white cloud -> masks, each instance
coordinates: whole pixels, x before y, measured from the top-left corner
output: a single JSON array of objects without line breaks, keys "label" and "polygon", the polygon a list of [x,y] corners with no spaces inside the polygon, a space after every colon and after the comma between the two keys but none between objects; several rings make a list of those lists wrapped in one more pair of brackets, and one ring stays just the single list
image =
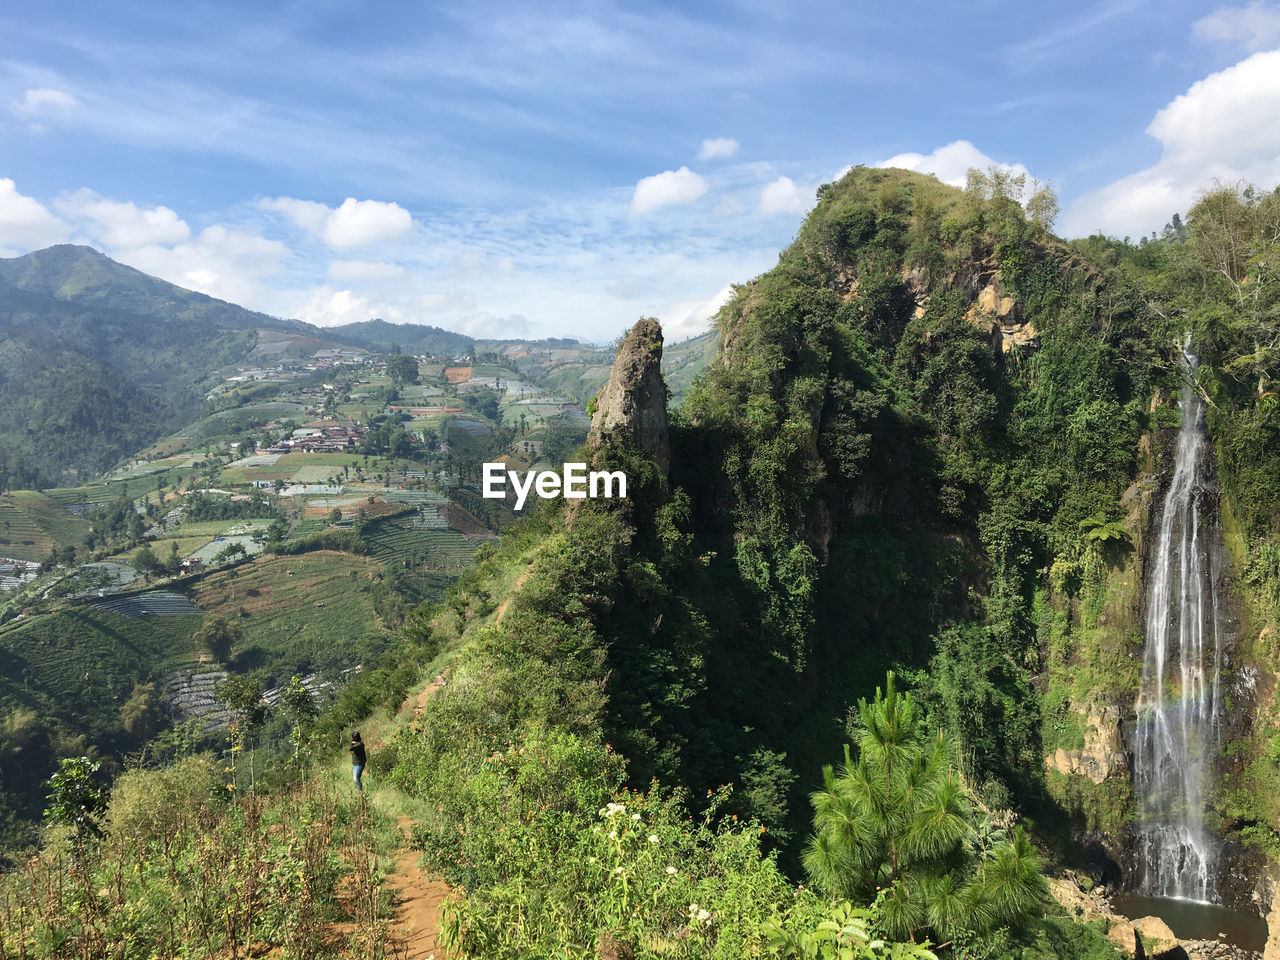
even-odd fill
[{"label": "white cloud", "polygon": [[368,280],[375,281],[397,279],[405,274],[405,268],[397,264],[380,261],[376,262],[352,260],[335,260],[330,262],[328,269],[329,277],[337,281],[355,281]]},{"label": "white cloud", "polygon": [[744,211],[745,205],[740,198],[733,196],[726,196],[712,209],[712,215],[718,218],[722,218],[736,215]]},{"label": "white cloud", "polygon": [[169,247],[154,243],[125,250],[107,250],[109,255],[140,270],[187,288],[252,308],[264,309],[268,299],[263,284],[265,280],[277,274],[290,251],[284,244],[247,231],[216,225],[207,228],[190,240]]},{"label": "white cloud", "polygon": [[262,209],[276,211],[284,214],[305,230],[318,235],[323,233],[326,222],[332,211],[323,203],[286,197],[260,199],[257,205]]},{"label": "white cloud", "polygon": [[707,192],[708,185],[705,179],[685,166],[678,170],[665,172],[641,179],[636,185],[630,208],[631,215],[641,215],[660,207],[668,205],[681,205],[693,203]]},{"label": "white cloud", "polygon": [[370,200],[358,201],[348,196],[341,206],[331,213],[325,224],[324,239],[329,245],[342,248],[365,246],[397,239],[407,233],[412,226],[412,218],[408,211],[396,203]]},{"label": "white cloud", "polygon": [[68,112],[78,106],[78,102],[74,96],[63,91],[51,88],[34,88],[26,90],[21,100],[14,100],[11,105],[14,112],[20,116],[31,117],[54,115]]},{"label": "white cloud", "polygon": [[658,312],[658,316],[661,321],[665,340],[672,343],[702,334],[710,328],[712,319],[733,294],[733,284],[727,284],[708,300],[685,300],[679,301]]},{"label": "white cloud", "polygon": [[347,289],[335,290],[326,285],[315,288],[307,293],[304,300],[295,309],[296,318],[320,326],[332,326],[367,321],[376,317],[392,322],[403,322],[404,318],[400,311],[382,302],[376,302]]},{"label": "white cloud", "polygon": [[476,338],[511,339],[524,339],[530,334],[530,323],[523,314],[512,314],[505,316],[495,315],[486,311],[481,311],[469,316],[464,316],[452,324],[450,328]]},{"label": "white cloud", "polygon": [[711,138],[703,140],[699,151],[695,159],[702,161],[720,158],[726,158],[734,156],[740,148],[739,142],[732,138]]},{"label": "white cloud", "polygon": [[880,168],[894,167],[934,175],[939,181],[962,188],[965,184],[967,171],[972,167],[984,171],[993,165],[1008,173],[1025,176],[1029,182],[1032,176],[1022,163],[1013,164],[999,163],[979,150],[968,140],[959,140],[938,148],[928,155],[917,153],[902,153],[876,164]]},{"label": "white cloud", "polygon": [[466,292],[453,289],[444,292],[436,291],[419,294],[410,301],[410,311],[432,315],[448,313],[472,314],[476,312],[477,304],[474,296]]},{"label": "white cloud", "polygon": [[357,200],[350,196],[335,210],[322,203],[286,197],[260,199],[258,206],[263,209],[276,211],[284,214],[305,230],[323,239],[328,245],[338,248],[362,247],[398,239],[408,232],[412,225],[412,218],[409,212],[397,203],[371,200]]},{"label": "white cloud", "polygon": [[799,186],[790,177],[780,176],[761,190],[759,202],[759,212],[765,215],[806,213],[816,202],[816,190]]},{"label": "white cloud", "polygon": [[116,250],[135,248],[153,244],[170,245],[186,240],[190,235],[190,228],[173,210],[165,206],[148,208],[140,207],[132,202],[120,202],[104,198],[86,188],[61,198],[55,205],[59,212],[85,230],[95,242]]},{"label": "white cloud", "polygon": [[0,178],[0,255],[15,255],[57,243],[67,236],[67,226],[36,200],[18,193],[14,179]]},{"label": "white cloud", "polygon": [[1280,124],[1271,121],[1280,114],[1280,50],[1256,54],[1235,65],[1195,83],[1188,91],[1160,110],[1146,130],[1164,146],[1158,163],[1082,196],[1073,203],[1062,220],[1064,233],[1074,237],[1098,230],[1113,235],[1142,235],[1160,228],[1174,212],[1186,213],[1198,194],[1215,180],[1230,182],[1245,180],[1268,189],[1280,182]]},{"label": "white cloud", "polygon": [[1243,7],[1221,8],[1195,22],[1192,27],[1193,35],[1199,40],[1239,48],[1251,53],[1270,47],[1280,36],[1280,9],[1266,5],[1257,0]]}]

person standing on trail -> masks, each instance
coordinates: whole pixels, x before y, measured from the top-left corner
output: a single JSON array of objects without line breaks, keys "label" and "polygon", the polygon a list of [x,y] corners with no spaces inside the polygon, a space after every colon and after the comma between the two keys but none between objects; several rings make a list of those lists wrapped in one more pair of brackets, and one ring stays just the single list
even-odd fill
[{"label": "person standing on trail", "polygon": [[362,791],[362,774],[366,764],[366,751],[359,732],[354,732],[349,750],[352,755],[353,771],[353,778],[357,789]]}]

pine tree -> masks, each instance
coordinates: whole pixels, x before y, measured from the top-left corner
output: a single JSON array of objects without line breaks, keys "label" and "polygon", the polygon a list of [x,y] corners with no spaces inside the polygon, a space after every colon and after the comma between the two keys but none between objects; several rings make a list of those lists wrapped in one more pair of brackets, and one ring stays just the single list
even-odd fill
[{"label": "pine tree", "polygon": [[955,764],[952,746],[941,736],[928,737],[919,708],[909,693],[899,693],[889,672],[883,692],[878,687],[874,701],[860,700],[856,759],[848,746],[840,772],[824,767],[824,788],[812,795],[815,831],[803,859],[813,885],[832,897],[867,903],[883,890],[882,917],[888,938],[949,942],[966,934],[982,935],[1001,927],[1018,928],[1037,912],[1046,896],[1038,858],[1020,828],[1011,842],[983,844]]}]

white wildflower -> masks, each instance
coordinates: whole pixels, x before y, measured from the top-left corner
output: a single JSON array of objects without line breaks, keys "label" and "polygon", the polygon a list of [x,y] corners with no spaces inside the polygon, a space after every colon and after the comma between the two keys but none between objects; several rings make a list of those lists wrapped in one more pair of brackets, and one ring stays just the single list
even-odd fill
[{"label": "white wildflower", "polygon": [[609,834],[609,839],[614,840],[618,840],[618,834],[616,830],[611,830]]},{"label": "white wildflower", "polygon": [[637,821],[641,820],[641,814],[635,813],[630,816],[633,821]]},{"label": "white wildflower", "polygon": [[679,871],[673,866],[666,866],[666,872],[670,875],[674,875]]},{"label": "white wildflower", "polygon": [[655,834],[651,834],[648,836],[648,840],[650,843],[657,844],[660,842],[659,837]]}]

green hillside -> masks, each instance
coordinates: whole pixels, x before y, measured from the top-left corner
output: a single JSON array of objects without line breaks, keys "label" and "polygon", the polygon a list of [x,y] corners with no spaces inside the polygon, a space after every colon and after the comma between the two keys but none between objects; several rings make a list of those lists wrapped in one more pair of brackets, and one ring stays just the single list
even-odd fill
[{"label": "green hillside", "polygon": [[62,546],[79,544],[89,532],[90,523],[72,513],[56,500],[36,491],[13,491],[8,493],[0,493],[0,556],[29,561],[43,560],[53,549]]}]

